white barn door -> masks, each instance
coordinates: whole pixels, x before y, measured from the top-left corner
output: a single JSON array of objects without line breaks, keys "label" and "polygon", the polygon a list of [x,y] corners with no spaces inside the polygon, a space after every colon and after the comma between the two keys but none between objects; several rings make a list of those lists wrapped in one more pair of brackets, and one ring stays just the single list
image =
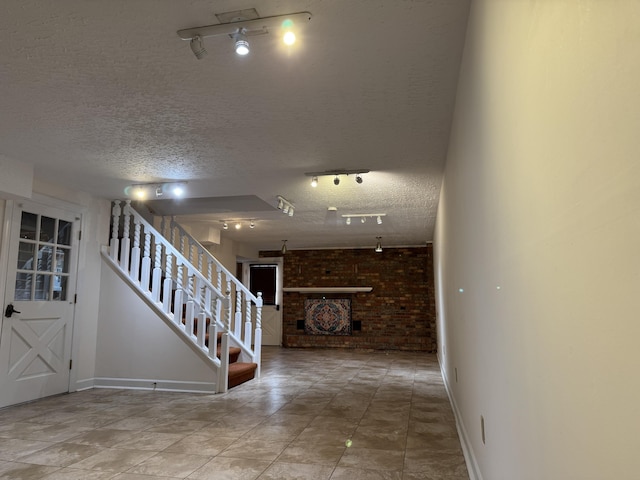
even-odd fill
[{"label": "white barn door", "polygon": [[8,203],[6,214],[10,219],[9,238],[3,239],[8,243],[7,268],[0,338],[0,407],[24,402],[69,391],[69,386],[71,351],[78,252],[78,236],[80,220],[77,214],[53,207],[26,202],[19,204]]}]

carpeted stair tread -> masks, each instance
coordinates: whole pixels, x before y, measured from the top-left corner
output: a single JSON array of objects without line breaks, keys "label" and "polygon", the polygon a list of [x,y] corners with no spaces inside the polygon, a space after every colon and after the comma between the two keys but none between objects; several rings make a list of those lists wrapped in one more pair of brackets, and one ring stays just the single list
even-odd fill
[{"label": "carpeted stair tread", "polygon": [[228,387],[231,388],[254,378],[256,369],[258,365],[254,363],[235,362],[229,364]]}]

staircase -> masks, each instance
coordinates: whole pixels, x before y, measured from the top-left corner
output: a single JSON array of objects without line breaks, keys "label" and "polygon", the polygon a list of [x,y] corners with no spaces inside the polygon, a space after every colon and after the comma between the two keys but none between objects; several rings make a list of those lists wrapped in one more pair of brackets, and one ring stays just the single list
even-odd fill
[{"label": "staircase", "polygon": [[[120,201],[113,201],[110,247],[103,247],[102,256],[116,272],[179,337],[214,371],[215,392],[222,393],[235,386],[260,376],[260,362],[262,334],[261,323],[262,299],[260,294],[254,295],[200,244],[172,220],[168,225],[163,219],[161,227],[162,233],[145,220],[127,200],[122,208]],[[215,338],[217,342],[209,342],[209,338]]]}]

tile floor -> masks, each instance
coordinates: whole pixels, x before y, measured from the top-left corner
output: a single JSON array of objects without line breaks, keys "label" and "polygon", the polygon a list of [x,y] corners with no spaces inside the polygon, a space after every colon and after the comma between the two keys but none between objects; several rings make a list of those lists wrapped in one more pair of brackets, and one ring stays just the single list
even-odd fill
[{"label": "tile floor", "polygon": [[265,347],[262,378],[236,387],[224,395],[97,389],[45,399],[25,405],[0,409],[0,479],[93,480],[220,479],[404,480],[469,480],[451,410],[435,355],[404,352],[363,352],[348,350],[302,350]]}]

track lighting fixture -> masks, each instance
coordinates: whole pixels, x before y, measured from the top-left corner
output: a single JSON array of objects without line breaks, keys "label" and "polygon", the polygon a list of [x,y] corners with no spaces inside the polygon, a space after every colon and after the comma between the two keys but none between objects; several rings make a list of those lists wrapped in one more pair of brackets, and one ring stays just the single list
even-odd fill
[{"label": "track lighting fixture", "polygon": [[249,44],[246,36],[261,35],[272,33],[282,36],[284,44],[291,47],[296,41],[296,27],[309,21],[312,15],[308,12],[299,12],[290,14],[265,17],[259,17],[255,9],[246,9],[241,11],[216,14],[222,23],[179,30],[177,34],[184,40],[189,40],[192,51],[198,60],[207,54],[202,40],[207,37],[222,36],[230,36],[234,41],[236,54],[245,55],[249,53]]},{"label": "track lighting fixture", "polygon": [[247,55],[250,51],[249,47],[249,43],[246,38],[245,29],[239,29],[233,36],[235,43],[235,51],[237,54],[242,56]]},{"label": "track lighting fixture", "polygon": [[283,212],[281,213],[291,216],[293,216],[295,207],[294,206],[291,202],[287,200],[283,197],[279,195],[277,196],[278,202],[278,207],[277,208]]},{"label": "track lighting fixture", "polygon": [[158,199],[165,198],[172,198],[174,199],[183,197],[185,193],[184,183],[164,182],[160,183],[138,184],[129,186],[125,188],[125,194],[134,197],[139,200],[144,200],[152,198]]},{"label": "track lighting fixture", "polygon": [[374,213],[370,214],[346,214],[342,215],[342,218],[345,218],[345,222],[347,225],[351,225],[351,218],[360,218],[361,223],[364,224],[367,218],[375,218],[378,225],[382,225],[382,217],[384,217],[387,215],[384,213]]},{"label": "track lighting fixture", "polygon": [[363,183],[363,179],[362,174],[368,173],[371,171],[367,169],[357,169],[355,170],[329,170],[321,172],[308,172],[304,174],[308,176],[312,177],[311,185],[314,187],[317,186],[319,176],[334,176],[334,180],[333,182],[336,186],[340,184],[340,176],[343,175],[347,176],[350,175],[355,175],[356,183],[361,184]]},{"label": "track lighting fixture", "polygon": [[201,35],[195,35],[192,39],[191,37],[190,46],[192,51],[197,59],[202,59],[207,53],[203,43]]},{"label": "track lighting fixture", "polygon": [[381,243],[381,238],[383,238],[379,236],[375,238],[377,239],[377,241],[376,245],[375,250],[376,253],[380,253],[383,251]]},{"label": "track lighting fixture", "polygon": [[282,249],[281,247],[281,252],[283,255],[286,254],[287,250],[286,244],[287,240],[282,240],[283,242]]},{"label": "track lighting fixture", "polygon": [[254,219],[249,220],[241,219],[236,220],[232,219],[227,220],[221,220],[223,230],[228,230],[232,224],[235,230],[241,230],[244,225],[248,223],[250,229],[254,229],[256,227],[256,223]]}]

